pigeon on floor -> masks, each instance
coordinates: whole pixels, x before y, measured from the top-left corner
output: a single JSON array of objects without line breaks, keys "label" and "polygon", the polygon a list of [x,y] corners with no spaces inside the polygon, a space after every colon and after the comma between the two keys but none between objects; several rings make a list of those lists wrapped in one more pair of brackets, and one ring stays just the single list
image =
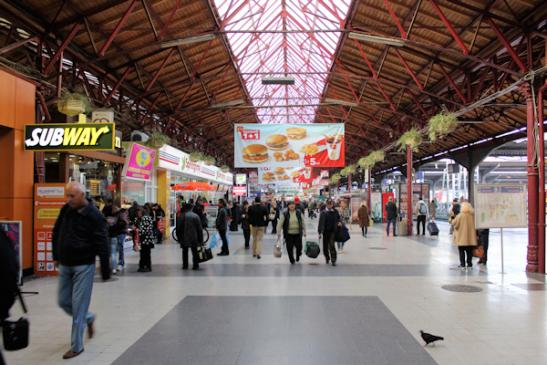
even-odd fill
[{"label": "pigeon on floor", "polygon": [[445,339],[442,337],[438,336],[424,332],[421,329],[420,332],[422,338],[426,343],[425,347],[426,346],[437,341],[442,341]]}]

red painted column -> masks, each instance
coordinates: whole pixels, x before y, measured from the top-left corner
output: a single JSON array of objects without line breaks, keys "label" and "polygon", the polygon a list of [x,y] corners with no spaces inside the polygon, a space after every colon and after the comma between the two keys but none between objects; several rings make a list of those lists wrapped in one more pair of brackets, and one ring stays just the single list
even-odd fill
[{"label": "red painted column", "polygon": [[406,146],[407,166],[407,231],[410,237],[413,233],[413,226],[412,203],[412,181],[413,157],[412,148],[408,145]]},{"label": "red painted column", "polygon": [[528,236],[527,261],[526,272],[538,272],[538,172],[537,165],[534,163],[536,150],[536,141],[534,133],[535,123],[535,118],[534,114],[535,102],[532,97],[531,92],[531,86],[527,84],[523,86],[523,90],[526,96],[527,108],[527,154],[528,176]]},{"label": "red painted column", "polygon": [[544,112],[543,114],[544,105],[543,96],[545,88],[547,88],[547,84],[543,84],[539,91],[537,99],[537,105],[539,128],[538,126],[539,134],[538,132],[539,139],[538,144],[539,152],[539,198],[538,227],[539,228],[538,235],[538,272],[545,274],[545,242],[546,234],[545,230],[546,226],[545,221],[546,208],[545,203],[546,196],[545,191],[545,162],[544,139]]},{"label": "red painted column", "polygon": [[367,191],[368,196],[367,200],[368,200],[367,204],[370,212],[372,211],[371,202],[371,192],[372,188],[371,183],[371,177],[372,169],[369,169],[368,172],[368,193]]}]

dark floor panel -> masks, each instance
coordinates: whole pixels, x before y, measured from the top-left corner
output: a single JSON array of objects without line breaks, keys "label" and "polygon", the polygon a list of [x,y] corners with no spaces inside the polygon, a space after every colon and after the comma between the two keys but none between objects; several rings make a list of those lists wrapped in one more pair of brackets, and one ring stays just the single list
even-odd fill
[{"label": "dark floor panel", "polygon": [[[184,276],[201,277],[212,276],[235,277],[265,277],[274,276],[281,277],[288,276],[292,277],[354,276],[427,276],[433,274],[429,265],[402,265],[380,264],[345,264],[340,261],[336,267],[325,265],[323,259],[317,259],[315,264],[307,262],[291,265],[287,260],[286,262],[279,260],[279,264],[270,264],[266,263],[248,264],[227,263],[223,264],[207,263],[200,265],[201,271],[181,271],[181,265],[171,264],[153,264],[153,271],[148,273],[137,273],[138,266],[134,264],[129,264],[125,271],[124,276]],[[459,275],[459,272],[449,271],[447,267],[441,274],[446,275]]]},{"label": "dark floor panel", "polygon": [[115,365],[135,364],[250,365],[326,364],[331,365],[383,365],[427,365],[436,363],[430,356],[377,297],[254,297],[190,296],[183,300],[151,329],[114,362]]}]

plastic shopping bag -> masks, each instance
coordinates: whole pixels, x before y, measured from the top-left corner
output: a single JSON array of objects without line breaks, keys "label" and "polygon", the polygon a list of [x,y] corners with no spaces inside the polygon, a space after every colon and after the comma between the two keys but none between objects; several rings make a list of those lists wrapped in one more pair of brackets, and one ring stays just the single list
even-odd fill
[{"label": "plastic shopping bag", "polygon": [[216,234],[213,234],[210,240],[209,247],[211,249],[213,249],[217,247],[218,246],[218,242],[221,241],[220,235],[218,233],[214,233]]}]

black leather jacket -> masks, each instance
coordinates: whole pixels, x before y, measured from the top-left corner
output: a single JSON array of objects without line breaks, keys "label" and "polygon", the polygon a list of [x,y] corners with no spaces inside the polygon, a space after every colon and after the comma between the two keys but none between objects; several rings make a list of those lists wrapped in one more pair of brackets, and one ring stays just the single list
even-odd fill
[{"label": "black leather jacket", "polygon": [[101,271],[104,279],[110,278],[110,247],[105,219],[101,214],[96,207],[90,204],[78,209],[73,209],[66,203],[58,217],[53,230],[52,244],[54,260],[65,266],[73,266],[95,264],[95,257],[99,256],[101,264]]}]

